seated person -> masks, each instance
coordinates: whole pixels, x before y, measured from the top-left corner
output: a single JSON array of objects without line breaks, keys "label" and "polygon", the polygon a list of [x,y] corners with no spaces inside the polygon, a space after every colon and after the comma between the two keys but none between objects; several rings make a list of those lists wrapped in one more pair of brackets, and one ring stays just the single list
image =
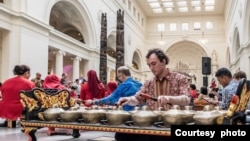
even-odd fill
[{"label": "seated person", "polygon": [[110,81],[109,83],[108,81],[107,88],[107,89],[105,93],[105,97],[109,96],[117,87],[118,85],[118,83],[114,81]]},{"label": "seated person", "polygon": [[[105,97],[101,99],[91,100],[87,100],[86,103],[91,104],[110,104],[114,105],[121,97],[126,97],[135,95],[136,92],[140,90],[140,88],[142,85],[142,83],[133,79],[131,76],[130,70],[126,66],[122,66],[117,69],[117,76],[118,78],[121,82],[115,90],[115,91],[111,93],[108,97]],[[134,110],[134,106],[126,105],[124,105],[123,108],[124,110],[129,111]]]},{"label": "seated person", "polygon": [[[24,65],[16,65],[13,70],[15,76],[11,78],[10,78],[3,82],[1,89],[2,96],[2,100],[0,102],[0,117],[5,119],[12,120],[12,127],[15,127],[16,125],[16,120],[22,116],[23,107],[20,101],[20,96],[19,94],[20,90],[33,90],[31,89],[35,88],[35,84],[29,80],[30,74],[30,69],[28,66]],[[7,120],[2,124],[0,124],[0,127],[7,127]]]},{"label": "seated person", "polygon": [[[60,79],[57,75],[53,74],[49,74],[51,75],[47,75],[44,80],[43,84],[43,88],[46,89],[55,89],[60,90],[67,89],[67,87],[62,84],[61,83]],[[55,128],[51,127],[49,127],[48,134],[55,133]]]},{"label": "seated person", "polygon": [[74,99],[77,99],[77,92],[76,94],[77,87],[75,86],[71,86],[69,90],[70,92],[70,97]]},{"label": "seated person", "polygon": [[80,99],[84,102],[83,104],[88,107],[91,106],[86,102],[84,101],[88,100],[99,99],[104,97],[105,93],[105,88],[104,84],[100,81],[95,70],[89,70],[87,74],[88,80],[88,81],[83,84],[82,84],[80,92]]},{"label": "seated person", "polygon": [[219,104],[219,93],[218,92],[219,88],[212,88],[209,94],[208,95],[210,99],[210,103],[215,104],[215,105]]},{"label": "seated person", "polygon": [[200,89],[200,93],[198,97],[199,98],[194,99],[194,109],[197,110],[202,110],[205,105],[209,105],[210,104],[209,100],[208,91],[206,86],[202,86]]},{"label": "seated person", "polygon": [[193,99],[194,98],[198,98],[199,93],[198,93],[196,89],[196,85],[195,84],[191,84],[189,85],[190,87],[190,93]]}]

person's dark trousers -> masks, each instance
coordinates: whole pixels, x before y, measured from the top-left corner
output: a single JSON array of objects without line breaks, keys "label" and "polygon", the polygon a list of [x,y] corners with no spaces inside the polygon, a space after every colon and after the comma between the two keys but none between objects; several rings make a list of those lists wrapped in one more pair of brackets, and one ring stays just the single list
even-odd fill
[{"label": "person's dark trousers", "polygon": [[116,141],[129,141],[127,140],[132,141],[170,141],[170,136],[164,136],[150,135],[140,134],[136,134],[120,133],[116,133],[115,136]]}]

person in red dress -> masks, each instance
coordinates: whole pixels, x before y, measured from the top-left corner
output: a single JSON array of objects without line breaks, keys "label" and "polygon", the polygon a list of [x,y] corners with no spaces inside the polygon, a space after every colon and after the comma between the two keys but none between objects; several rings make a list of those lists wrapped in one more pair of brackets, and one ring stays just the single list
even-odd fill
[{"label": "person in red dress", "polygon": [[194,98],[198,98],[199,93],[197,92],[196,85],[194,84],[190,84],[190,96],[191,94],[192,98],[196,99]]},{"label": "person in red dress", "polygon": [[78,88],[75,86],[71,86],[69,90],[70,92],[70,97],[77,100],[78,99],[77,96],[76,89]]},{"label": "person in red dress", "polygon": [[[92,99],[90,100],[96,99],[100,99],[104,97],[105,95],[105,88],[103,84],[98,78],[95,70],[89,70],[87,74],[88,80],[88,81],[81,86],[80,97],[80,99],[85,100],[87,100]],[[84,106],[88,106],[90,105],[86,105]]]},{"label": "person in red dress", "polygon": [[[49,74],[51,75],[47,75],[44,80],[43,84],[43,88],[46,89],[57,89],[58,91],[60,90],[67,89],[67,87],[61,83],[61,80],[58,76],[54,74]],[[52,135],[53,134],[58,134],[55,132],[55,128],[53,127],[49,127],[48,130],[48,134]]]},{"label": "person in red dress", "polygon": [[105,93],[105,97],[109,96],[117,87],[118,85],[118,83],[114,81],[110,81],[109,83],[108,81],[107,88],[107,89]]},{"label": "person in red dress", "polygon": [[56,89],[58,90],[67,89],[65,85],[64,87],[63,83],[62,85],[60,81],[61,81],[59,77],[58,76],[54,74],[49,74],[51,75],[47,75],[44,80],[43,84],[43,88],[46,89]]},{"label": "person in red dress", "polygon": [[[13,71],[15,76],[4,81],[1,88],[2,97],[2,101],[0,101],[0,117],[4,119],[13,120],[12,126],[15,127],[16,125],[16,120],[21,117],[23,111],[23,107],[20,101],[20,97],[19,94],[21,90],[26,90],[24,91],[33,90],[31,89],[35,88],[35,84],[29,80],[30,76],[30,67],[29,67],[26,65],[16,65]],[[0,125],[2,127],[7,127],[7,121],[4,122],[4,123]]]}]

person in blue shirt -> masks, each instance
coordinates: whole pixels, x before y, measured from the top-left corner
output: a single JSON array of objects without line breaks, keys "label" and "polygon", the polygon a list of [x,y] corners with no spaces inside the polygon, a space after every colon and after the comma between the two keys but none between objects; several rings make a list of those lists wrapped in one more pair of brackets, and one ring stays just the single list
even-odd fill
[{"label": "person in blue shirt", "polygon": [[236,93],[239,83],[240,82],[235,79],[233,79],[231,71],[227,68],[219,68],[215,74],[215,75],[217,78],[217,79],[222,86],[223,87],[222,92],[222,99],[223,100],[219,101],[219,105],[222,110],[228,110],[232,98]]},{"label": "person in blue shirt", "polygon": [[[97,105],[102,104],[115,105],[118,100],[122,97],[126,97],[135,95],[136,92],[140,90],[140,88],[142,85],[142,83],[136,80],[135,80],[131,77],[131,73],[128,67],[124,66],[122,66],[117,69],[117,77],[121,83],[118,86],[110,95],[101,99],[93,100],[86,100],[85,103],[91,105],[91,104],[95,104]],[[134,110],[134,107],[136,106],[124,105],[123,108],[123,110],[128,111]]]}]

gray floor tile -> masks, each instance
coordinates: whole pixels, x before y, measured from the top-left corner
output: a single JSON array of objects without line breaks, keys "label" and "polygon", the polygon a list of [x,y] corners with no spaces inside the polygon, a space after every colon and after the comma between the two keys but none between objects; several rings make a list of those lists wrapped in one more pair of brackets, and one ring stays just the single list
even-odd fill
[{"label": "gray floor tile", "polygon": [[[106,138],[101,138],[104,139],[110,139],[106,141],[109,141],[113,138],[115,133],[111,132],[106,132],[88,131],[80,131],[81,135],[79,138],[74,138],[71,136],[64,135],[60,135],[48,136],[47,133],[47,128],[41,128],[43,129],[38,129],[36,133],[37,141],[85,141],[94,140],[103,137],[108,137]],[[6,128],[0,127],[0,140],[5,141],[28,141],[28,136],[22,132],[20,127],[16,128]],[[69,129],[56,129],[56,131],[72,131]],[[102,140],[105,141],[107,140]]]}]

